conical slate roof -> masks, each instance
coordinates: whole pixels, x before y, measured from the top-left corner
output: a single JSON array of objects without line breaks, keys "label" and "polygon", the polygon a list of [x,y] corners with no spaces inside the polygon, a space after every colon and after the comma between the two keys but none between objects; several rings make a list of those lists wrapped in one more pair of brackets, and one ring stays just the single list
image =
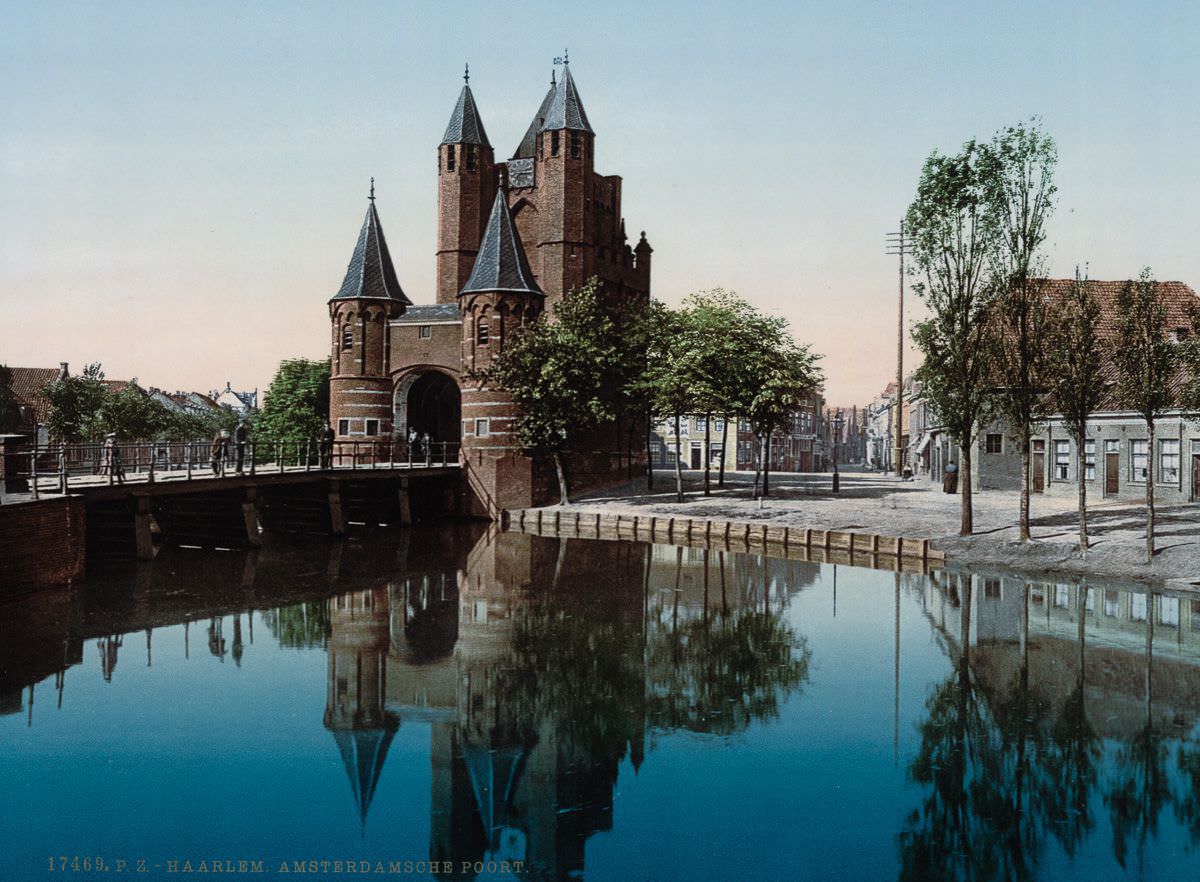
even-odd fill
[{"label": "conical slate roof", "polygon": [[535,280],[510,213],[505,192],[501,189],[497,194],[471,274],[460,294],[479,292],[506,291],[544,294]]},{"label": "conical slate roof", "polygon": [[531,159],[535,157],[536,151],[536,138],[547,115],[551,104],[556,94],[557,86],[552,73],[552,80],[551,85],[512,158],[513,159]]},{"label": "conical slate roof", "polygon": [[490,146],[483,124],[469,85],[464,85],[454,109],[441,144],[470,144]]},{"label": "conical slate roof", "polygon": [[332,299],[355,299],[362,298],[396,300],[407,305],[412,303],[404,293],[398,281],[375,206],[373,194],[363,224],[343,282],[338,292]]},{"label": "conical slate roof", "polygon": [[538,131],[573,130],[594,133],[589,123],[568,65],[564,65],[562,77],[557,86],[544,120]]},{"label": "conical slate roof", "polygon": [[350,782],[361,823],[364,827],[366,819],[390,744],[398,728],[398,724],[394,719],[388,718],[383,728],[363,730],[335,730],[333,734]]}]

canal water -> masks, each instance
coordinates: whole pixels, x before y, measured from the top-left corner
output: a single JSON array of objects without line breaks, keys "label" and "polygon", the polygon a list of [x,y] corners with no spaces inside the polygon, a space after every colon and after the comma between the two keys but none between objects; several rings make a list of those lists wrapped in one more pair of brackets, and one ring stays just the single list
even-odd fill
[{"label": "canal water", "polygon": [[1200,605],[1191,597],[1131,587],[1058,584],[988,573],[904,574],[641,543],[549,538],[443,525],[270,546],[253,553],[165,550],[155,562],[98,572],[76,591],[48,592],[0,607],[0,880],[159,878],[297,878],[512,879],[666,880],[1193,879],[1200,873]]}]

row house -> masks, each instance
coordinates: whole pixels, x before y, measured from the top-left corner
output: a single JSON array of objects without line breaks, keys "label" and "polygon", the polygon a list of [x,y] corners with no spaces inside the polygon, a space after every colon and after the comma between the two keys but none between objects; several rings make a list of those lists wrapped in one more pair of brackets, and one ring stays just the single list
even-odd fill
[{"label": "row house", "polygon": [[677,457],[685,469],[700,469],[704,467],[706,434],[708,438],[708,460],[712,468],[719,469],[723,461],[729,469],[734,467],[735,461],[733,454],[738,435],[735,421],[728,425],[725,415],[713,415],[709,426],[709,416],[702,414],[691,414],[681,417],[678,438],[675,433],[675,422],[673,418],[664,419],[650,431],[650,457],[654,468],[674,468]]},{"label": "row house", "polygon": [[[831,458],[828,442],[828,431],[824,420],[825,400],[820,390],[808,394],[797,407],[786,430],[772,433],[770,444],[770,462],[772,471],[785,472],[820,472],[828,470]],[[759,466],[760,450],[759,440],[752,430],[748,420],[738,419],[737,468],[741,470],[754,470]]]},{"label": "row house", "polygon": [[[1144,498],[1152,456],[1156,498],[1164,503],[1200,502],[1200,424],[1179,408],[1166,411],[1156,422],[1153,451],[1143,418],[1123,407],[1116,394],[1116,367],[1110,360],[1101,366],[1106,388],[1099,409],[1090,418],[1083,453],[1084,478],[1090,499],[1138,500]],[[1053,414],[1036,429],[1030,445],[1030,486],[1033,493],[1075,495],[1078,488],[1077,446],[1068,433],[1061,415]],[[979,430],[972,446],[972,483],[974,489],[1017,490],[1022,484],[1021,444],[1018,435],[1002,420],[996,420]],[[916,472],[939,482],[947,464],[959,460],[959,452],[921,398],[919,386],[909,396],[922,406],[910,410],[910,437],[920,439],[910,448]],[[1193,310],[1200,307],[1195,291],[1183,282],[1157,282],[1157,289],[1165,307],[1172,341],[1181,342],[1191,334]],[[1120,313],[1116,302],[1127,281],[1092,281],[1088,285],[1100,308],[1099,338],[1110,354],[1118,345]],[[1048,295],[1052,300],[1066,297],[1074,280],[1048,279]],[[1191,379],[1181,374],[1172,379],[1173,390],[1179,392]]]}]

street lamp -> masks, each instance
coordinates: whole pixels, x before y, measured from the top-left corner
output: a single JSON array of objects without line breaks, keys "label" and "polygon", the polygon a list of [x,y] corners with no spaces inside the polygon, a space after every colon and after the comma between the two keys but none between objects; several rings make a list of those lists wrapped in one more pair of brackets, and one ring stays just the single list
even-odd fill
[{"label": "street lamp", "polygon": [[834,432],[832,447],[833,447],[833,478],[832,491],[835,493],[840,493],[840,476],[838,468],[838,444],[840,437],[842,426],[844,422],[841,409],[838,409],[835,416],[832,421]]}]

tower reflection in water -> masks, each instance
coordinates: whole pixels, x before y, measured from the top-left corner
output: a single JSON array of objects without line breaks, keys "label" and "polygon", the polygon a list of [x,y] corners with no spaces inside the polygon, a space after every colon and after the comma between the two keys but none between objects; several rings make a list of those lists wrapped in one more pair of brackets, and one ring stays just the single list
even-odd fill
[{"label": "tower reflection in water", "polygon": [[621,762],[628,756],[635,771],[645,758],[647,732],[677,728],[730,733],[776,712],[779,702],[807,677],[808,653],[803,641],[784,625],[780,613],[789,595],[814,579],[817,568],[796,562],[755,560],[718,553],[620,543],[579,542],[491,532],[479,540],[461,568],[410,568],[401,579],[336,596],[328,604],[328,690],[324,724],[335,735],[363,825],[393,738],[405,722],[429,723],[432,773],[430,860],[468,864],[519,861],[546,878],[563,878],[583,869],[585,843],[592,834],[612,827],[613,793]]}]

